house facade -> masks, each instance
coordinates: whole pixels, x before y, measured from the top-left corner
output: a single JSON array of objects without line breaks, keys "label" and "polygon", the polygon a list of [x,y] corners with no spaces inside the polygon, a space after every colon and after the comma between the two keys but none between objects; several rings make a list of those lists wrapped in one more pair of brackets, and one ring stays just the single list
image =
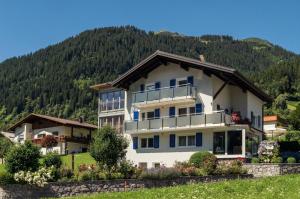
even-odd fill
[{"label": "house facade", "polygon": [[269,137],[277,137],[283,135],[287,132],[287,127],[282,126],[283,122],[281,120],[277,115],[271,115],[269,116],[264,116],[264,131],[266,136]]},{"label": "house facade", "polygon": [[[22,144],[27,140],[31,141],[35,144],[41,146],[41,151],[44,156],[47,152],[54,151],[60,154],[65,154],[82,152],[86,152],[92,135],[92,131],[96,130],[97,126],[86,123],[82,121],[76,121],[63,119],[44,115],[34,114],[30,114],[12,126],[8,130],[14,134],[13,142],[17,143]],[[57,145],[50,148],[42,147],[42,140],[45,136],[49,136],[49,135],[54,137],[57,141]]]},{"label": "house facade", "polygon": [[[252,84],[234,69],[160,51],[156,52],[138,64],[109,84],[105,91],[120,89],[124,92],[124,111],[123,134],[130,142],[127,152],[127,158],[140,167],[157,167],[161,165],[172,167],[176,161],[187,161],[193,153],[199,151],[209,151],[219,158],[229,158],[248,157],[256,153],[258,145],[262,138],[263,128],[263,105],[270,100],[268,96]],[[104,91],[98,86],[100,96]]]}]

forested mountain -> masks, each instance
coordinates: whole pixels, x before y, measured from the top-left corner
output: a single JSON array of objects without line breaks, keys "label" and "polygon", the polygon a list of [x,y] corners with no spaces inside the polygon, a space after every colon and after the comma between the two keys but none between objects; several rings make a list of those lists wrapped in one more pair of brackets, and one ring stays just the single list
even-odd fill
[{"label": "forested mountain", "polygon": [[164,51],[194,58],[198,58],[202,53],[208,62],[234,67],[239,70],[267,92],[274,97],[286,93],[297,97],[297,93],[300,93],[300,57],[295,54],[261,39],[253,38],[242,40],[236,40],[229,36],[207,35],[196,37],[182,35],[178,33],[162,32],[146,32],[131,26],[124,27],[112,27],[89,30],[81,33],[62,42],[37,51],[37,52],[23,56],[9,59],[0,64],[0,128],[7,126],[12,122],[30,112],[34,112],[67,118],[77,118],[84,115],[88,121],[97,122],[97,112],[96,93],[89,89],[90,85],[112,80],[158,49]]}]

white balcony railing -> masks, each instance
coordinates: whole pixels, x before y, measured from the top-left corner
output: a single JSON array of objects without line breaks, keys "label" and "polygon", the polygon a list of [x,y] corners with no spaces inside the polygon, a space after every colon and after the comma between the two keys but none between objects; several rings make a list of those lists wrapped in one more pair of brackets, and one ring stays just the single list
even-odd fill
[{"label": "white balcony railing", "polygon": [[221,125],[231,124],[231,116],[227,114],[226,115],[224,111],[219,111],[208,114],[196,114],[180,116],[169,117],[157,118],[148,120],[138,121],[125,121],[124,123],[125,127],[124,125],[125,132],[137,132],[141,131],[160,130],[168,130],[186,128],[201,127]]},{"label": "white balcony railing", "polygon": [[134,103],[145,103],[153,101],[159,101],[164,99],[167,100],[174,100],[174,99],[182,97],[187,98],[189,97],[194,98],[196,94],[196,88],[189,84],[185,85],[184,85],[173,87],[166,87],[152,90],[148,90],[144,91],[134,92],[132,96],[133,102]]}]

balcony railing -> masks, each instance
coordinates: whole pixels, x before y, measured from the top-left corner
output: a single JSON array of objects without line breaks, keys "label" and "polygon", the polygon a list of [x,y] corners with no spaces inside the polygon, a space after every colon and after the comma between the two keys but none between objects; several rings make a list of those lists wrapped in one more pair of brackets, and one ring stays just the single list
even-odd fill
[{"label": "balcony railing", "polygon": [[170,130],[184,128],[203,127],[210,126],[223,125],[230,124],[231,122],[231,116],[227,114],[226,115],[224,111],[219,111],[208,114],[194,114],[181,116],[167,117],[153,119],[149,120],[137,121],[125,121],[125,132],[134,132],[152,130]]},{"label": "balcony railing", "polygon": [[124,99],[118,99],[120,100],[104,101],[102,102],[101,100],[99,103],[99,108],[98,112],[100,113],[101,112],[106,112],[120,110],[124,109]]},{"label": "balcony railing", "polygon": [[173,87],[166,87],[158,89],[150,90],[135,92],[133,94],[133,103],[139,103],[153,101],[160,101],[164,99],[169,100],[173,100],[177,98],[183,97],[186,98],[190,97],[194,98],[196,94],[196,88],[189,84],[185,85],[184,85]]}]

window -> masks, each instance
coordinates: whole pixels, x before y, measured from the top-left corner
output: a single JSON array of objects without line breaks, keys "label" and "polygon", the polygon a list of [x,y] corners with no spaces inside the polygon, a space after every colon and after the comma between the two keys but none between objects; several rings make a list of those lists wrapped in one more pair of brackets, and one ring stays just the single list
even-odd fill
[{"label": "window", "polygon": [[179,108],[178,110],[179,116],[183,116],[187,115],[187,108]]},{"label": "window", "polygon": [[179,86],[183,86],[187,85],[187,80],[186,79],[184,80],[179,80],[178,83]]},{"label": "window", "polygon": [[217,104],[217,110],[221,110],[221,108],[219,104]]},{"label": "window", "polygon": [[257,124],[258,128],[261,128],[261,116],[259,114],[257,117]]},{"label": "window", "polygon": [[242,154],[242,131],[228,131],[228,142],[227,140],[228,145],[227,149],[227,153],[231,155],[234,154]]},{"label": "window", "polygon": [[154,119],[154,111],[150,112],[147,112],[147,119]]},{"label": "window", "polygon": [[58,131],[55,131],[53,132],[52,133],[53,136],[58,136]]},{"label": "window", "polygon": [[179,142],[178,140],[178,146],[182,147],[183,146],[195,146],[196,142],[195,137],[195,135],[191,135],[187,136],[179,136],[178,138]]},{"label": "window", "polygon": [[190,107],[189,110],[191,115],[195,114],[195,107]]},{"label": "window", "polygon": [[141,138],[141,148],[153,148],[154,144],[153,138]]},{"label": "window", "polygon": [[145,113],[142,113],[142,120],[145,120]]},{"label": "window", "polygon": [[179,140],[178,146],[186,146],[186,136],[179,136],[178,140]]},{"label": "window", "polygon": [[141,141],[141,148],[147,148],[147,138],[142,138]]},{"label": "window", "polygon": [[142,170],[147,169],[147,163],[145,162],[139,162],[139,164],[138,164],[140,169],[144,169]]},{"label": "window", "polygon": [[214,154],[225,154],[225,132],[214,132],[213,139],[213,150]]},{"label": "window", "polygon": [[42,138],[46,135],[44,134],[38,134],[37,136],[38,138]]},{"label": "window", "polygon": [[188,136],[188,146],[195,146],[195,136]]},{"label": "window", "polygon": [[153,163],[153,167],[156,168],[160,168],[160,163]]},{"label": "window", "polygon": [[146,86],[146,89],[149,90],[155,90],[155,85],[154,84],[150,84]]}]

